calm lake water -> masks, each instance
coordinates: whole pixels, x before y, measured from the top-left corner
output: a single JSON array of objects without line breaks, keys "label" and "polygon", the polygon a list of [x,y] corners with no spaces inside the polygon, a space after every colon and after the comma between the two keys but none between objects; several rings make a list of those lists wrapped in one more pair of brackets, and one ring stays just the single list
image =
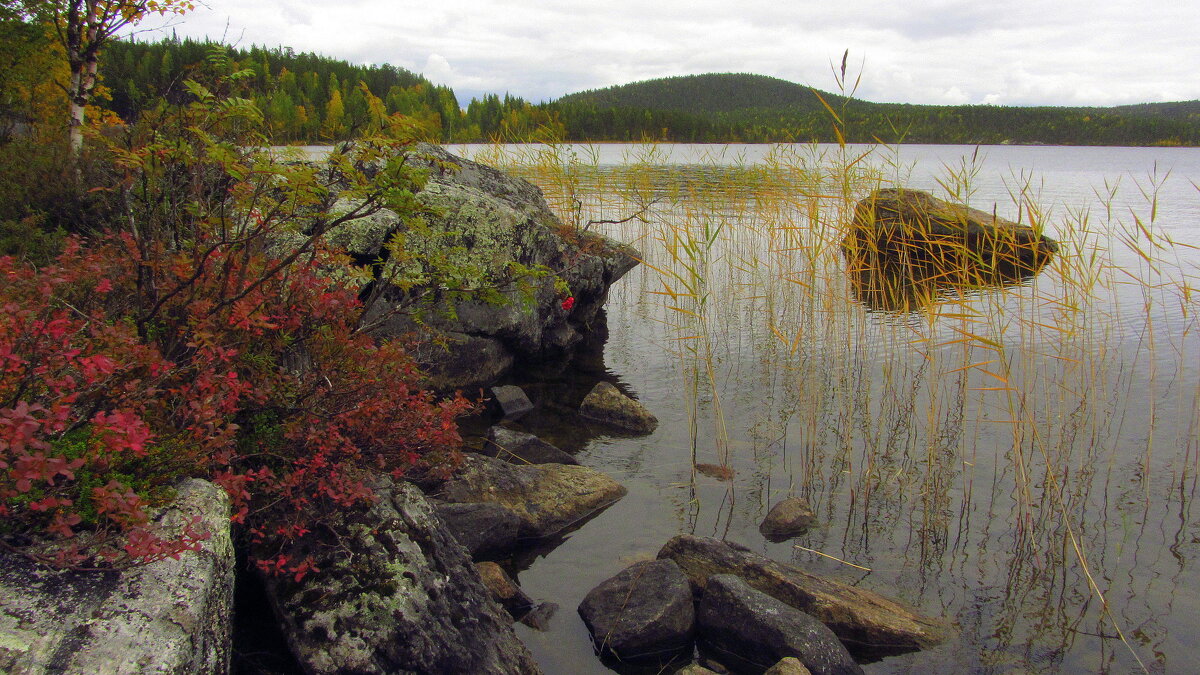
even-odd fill
[{"label": "calm lake water", "polygon": [[[567,221],[619,220],[645,207],[644,219],[589,227],[640,247],[647,260],[611,289],[607,342],[576,373],[545,379],[516,378],[543,406],[525,426],[623,482],[630,494],[575,532],[517,561],[520,582],[531,596],[561,605],[547,633],[517,627],[547,673],[605,673],[575,608],[590,589],[633,562],[651,557],[675,533],[725,537],[775,559],[891,596],[957,625],[957,636],[943,646],[864,665],[868,673],[1190,672],[1200,660],[1200,526],[1193,508],[1200,457],[1200,295],[1200,149],[912,146],[889,149],[783,146],[598,145],[549,148],[460,146],[450,151],[499,163],[519,158],[517,170],[539,184]],[[1061,255],[1037,276],[1003,288],[932,289],[907,309],[864,300],[836,245],[850,206],[878,180],[966,198],[972,206],[1021,222],[1034,220],[1063,245]],[[561,422],[598,377],[613,380],[655,412],[662,425],[646,438],[613,437]],[[788,495],[806,496],[818,513],[818,526],[791,542],[768,543],[756,529],[770,506]],[[737,470],[731,482],[696,473],[694,464],[723,462]],[[843,180],[847,164],[874,177]]]}]

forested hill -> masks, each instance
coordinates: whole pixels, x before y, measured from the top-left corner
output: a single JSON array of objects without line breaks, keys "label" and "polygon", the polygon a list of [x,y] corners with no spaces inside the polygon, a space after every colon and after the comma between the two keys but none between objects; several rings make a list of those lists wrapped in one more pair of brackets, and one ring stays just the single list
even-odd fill
[{"label": "forested hill", "polygon": [[[584,103],[602,107],[627,107],[684,112],[698,114],[723,113],[744,109],[761,108],[786,109],[795,112],[821,112],[825,109],[812,88],[777,78],[762,75],[726,73],[682,76],[654,79],[600,89],[573,93],[558,99],[559,103]],[[819,93],[831,106],[840,106],[843,98],[826,92]]]},{"label": "forested hill", "polygon": [[[775,78],[744,74],[711,74],[657,79],[570,94],[548,105],[557,110],[571,140],[637,140],[641,137],[681,141],[836,141],[839,133],[849,142],[888,142],[985,144],[1008,143],[1078,145],[1200,145],[1200,101],[1143,104],[1115,107],[1030,107],[975,105],[946,106],[879,103],[846,98]],[[831,107],[840,122],[836,131]]]},{"label": "forested hill", "polygon": [[[518,97],[489,95],[462,108],[453,91],[411,71],[388,65],[354,65],[338,59],[281,48],[252,47],[248,49],[227,48],[231,68],[252,73],[239,81],[240,94],[257,103],[275,143],[326,143],[351,136],[386,114],[406,114],[422,138],[441,142],[518,141],[829,142],[842,138],[851,142],[990,144],[1005,143],[1083,145],[1200,145],[1200,101],[1097,108],[908,105],[876,103],[842,97],[772,77],[729,73],[672,77],[571,94],[547,103],[532,104]],[[100,72],[111,99],[105,104],[125,120],[135,120],[144,110],[162,100],[178,102],[186,99],[185,79],[203,75],[206,57],[217,45],[205,42],[170,39],[157,43],[115,42],[104,52]]]}]

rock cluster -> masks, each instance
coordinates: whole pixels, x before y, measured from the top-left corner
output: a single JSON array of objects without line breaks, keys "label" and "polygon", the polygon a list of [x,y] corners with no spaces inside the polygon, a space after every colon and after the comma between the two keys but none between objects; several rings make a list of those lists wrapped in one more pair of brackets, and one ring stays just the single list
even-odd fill
[{"label": "rock cluster", "polygon": [[[853,675],[863,672],[851,653],[870,656],[909,651],[937,644],[948,636],[949,628],[944,622],[917,614],[896,602],[866,590],[840,584],[776,562],[732,544],[714,539],[680,535],[665,544],[655,561],[637,563],[594,588],[577,609],[590,631],[598,654],[628,665],[664,664],[691,653],[693,635],[702,653],[737,672],[803,673]],[[713,670],[694,663],[681,671],[700,674]]]}]

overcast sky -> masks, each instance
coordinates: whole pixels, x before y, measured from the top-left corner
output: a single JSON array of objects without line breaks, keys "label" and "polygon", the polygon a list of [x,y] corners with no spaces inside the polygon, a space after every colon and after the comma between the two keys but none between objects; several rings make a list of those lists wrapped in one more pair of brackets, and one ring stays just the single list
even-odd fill
[{"label": "overcast sky", "polygon": [[988,103],[1015,105],[1098,105],[1200,99],[1200,3],[1196,0],[739,0],[653,0],[201,0],[205,4],[175,22],[178,35],[219,39],[240,45],[288,46],[358,63],[390,63],[423,74],[435,83],[452,86],[462,105],[483,93],[510,93],[536,102],[573,92],[662,76],[716,72],[757,72],[836,92],[831,66],[849,49],[850,72],[863,71],[858,96],[871,101],[943,104]]}]

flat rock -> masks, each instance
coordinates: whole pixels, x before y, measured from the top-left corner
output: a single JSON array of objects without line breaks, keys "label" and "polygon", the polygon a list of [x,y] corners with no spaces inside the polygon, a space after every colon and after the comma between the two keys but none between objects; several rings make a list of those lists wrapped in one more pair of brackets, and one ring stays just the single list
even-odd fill
[{"label": "flat rock", "polygon": [[722,660],[754,672],[764,672],[786,657],[796,657],[815,675],[859,675],[863,672],[833,632],[815,618],[749,586],[745,581],[733,575],[719,574],[710,577],[697,608],[697,627],[702,646],[720,652]]},{"label": "flat rock", "polygon": [[541,538],[560,533],[583,522],[614,503],[626,494],[626,489],[607,475],[585,466],[559,464],[517,465],[473,453],[466,453],[464,461],[456,475],[437,490],[437,496],[444,501],[462,503],[492,503],[504,506],[516,514],[520,521],[519,533],[521,537]]},{"label": "flat rock", "polygon": [[370,507],[342,511],[330,526],[336,534],[327,541],[305,538],[282,553],[297,561],[311,555],[318,568],[298,581],[289,576],[266,576],[265,586],[293,652],[307,674],[316,675],[351,673],[362,675],[408,672],[435,673],[526,674],[541,672],[513,630],[510,617],[491,599],[466,551],[443,526],[427,499],[414,486],[378,476],[372,483],[377,499]]},{"label": "flat rock", "polygon": [[752,587],[817,618],[827,626],[851,649],[859,652],[883,655],[913,651],[939,644],[948,638],[952,631],[945,621],[921,615],[900,603],[868,590],[823,578],[716,539],[679,534],[659,551],[658,558],[674,560],[687,576],[695,589],[702,590],[714,574],[731,574],[740,577]]},{"label": "flat rock", "polygon": [[806,500],[798,497],[791,497],[778,502],[768,513],[760,525],[759,530],[768,540],[777,542],[789,539],[805,532],[815,524],[817,518]]},{"label": "flat rock", "polygon": [[577,460],[571,455],[531,434],[513,430],[498,426],[493,426],[488,431],[487,440],[483,449],[483,454],[501,459],[516,464],[544,464],[548,463],[571,464],[578,464]]},{"label": "flat rock", "polygon": [[658,424],[658,419],[640,403],[622,393],[611,382],[601,381],[589,393],[581,404],[580,413],[583,417],[626,431],[642,434],[648,434],[654,431]]},{"label": "flat rock", "polygon": [[668,660],[690,645],[693,636],[695,613],[691,590],[687,578],[675,563],[668,560],[655,560],[636,563],[591,590],[577,609],[591,633],[597,652],[610,654],[621,661]]},{"label": "flat rock", "polygon": [[534,409],[534,405],[523,390],[519,386],[513,385],[494,386],[490,389],[494,403],[501,411],[505,419],[518,419]]},{"label": "flat rock", "polygon": [[473,559],[503,553],[516,547],[521,523],[520,518],[511,510],[501,505],[492,503],[438,503],[436,507],[437,513],[456,540],[466,548]]},{"label": "flat rock", "polygon": [[181,532],[185,520],[200,515],[199,529],[211,533],[199,551],[186,551],[179,556],[113,573],[54,572],[34,565],[21,556],[0,556],[0,672],[25,675],[48,673],[162,674],[227,673],[230,665],[230,629],[232,618],[234,554],[230,536],[229,501],[225,491],[203,480],[189,480],[179,485],[176,499],[160,518],[167,532]]}]

